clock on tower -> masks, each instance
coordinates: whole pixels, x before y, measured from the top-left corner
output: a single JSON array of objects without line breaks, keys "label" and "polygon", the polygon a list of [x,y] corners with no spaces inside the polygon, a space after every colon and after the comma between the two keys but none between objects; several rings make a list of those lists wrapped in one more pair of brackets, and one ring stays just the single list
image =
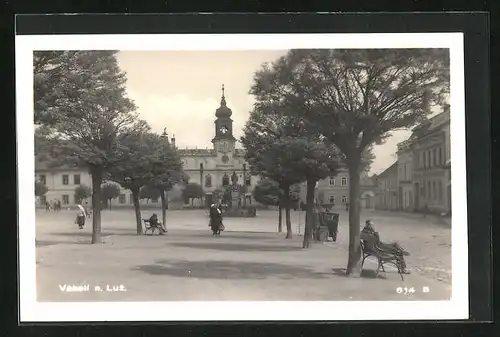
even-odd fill
[{"label": "clock on tower", "polygon": [[232,111],[227,105],[224,94],[224,86],[222,86],[222,94],[220,106],[216,111],[216,119],[214,123],[215,125],[215,136],[212,141],[216,150],[221,153],[225,153],[232,152],[234,149],[236,140],[233,135],[233,120],[231,119]]}]

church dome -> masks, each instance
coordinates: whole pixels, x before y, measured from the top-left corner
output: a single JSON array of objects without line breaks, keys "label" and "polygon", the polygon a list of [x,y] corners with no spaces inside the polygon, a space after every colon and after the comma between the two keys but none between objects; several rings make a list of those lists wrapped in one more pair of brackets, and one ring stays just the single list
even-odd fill
[{"label": "church dome", "polygon": [[224,94],[224,86],[222,86],[222,94],[220,107],[216,110],[216,114],[215,114],[217,118],[223,117],[227,117],[227,118],[231,117],[232,113],[232,111],[231,109],[227,107],[227,105]]}]

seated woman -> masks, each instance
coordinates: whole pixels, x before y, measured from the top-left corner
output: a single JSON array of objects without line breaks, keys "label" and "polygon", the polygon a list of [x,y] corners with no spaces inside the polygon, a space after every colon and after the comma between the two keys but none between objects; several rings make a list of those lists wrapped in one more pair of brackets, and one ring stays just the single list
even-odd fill
[{"label": "seated woman", "polygon": [[160,235],[161,235],[167,232],[166,228],[163,226],[161,222],[159,222],[158,218],[156,213],[152,213],[154,214],[149,218],[149,221],[150,225],[156,227],[160,229]]},{"label": "seated woman", "polygon": [[373,226],[373,222],[371,220],[367,220],[364,227],[361,232],[362,235],[373,235],[376,239],[380,247],[381,248],[395,255],[399,267],[403,274],[411,274],[406,268],[406,263],[404,257],[411,255],[403,249],[397,242],[387,244],[380,241],[380,237],[378,232],[376,232]]}]

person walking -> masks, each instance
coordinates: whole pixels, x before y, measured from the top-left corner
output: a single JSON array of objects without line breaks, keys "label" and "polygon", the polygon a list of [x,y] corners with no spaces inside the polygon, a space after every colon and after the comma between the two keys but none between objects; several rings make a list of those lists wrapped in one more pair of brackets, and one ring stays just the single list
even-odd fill
[{"label": "person walking", "polygon": [[85,224],[85,220],[87,216],[85,209],[81,204],[77,204],[77,215],[75,223],[78,225],[79,229],[83,229],[83,228]]}]

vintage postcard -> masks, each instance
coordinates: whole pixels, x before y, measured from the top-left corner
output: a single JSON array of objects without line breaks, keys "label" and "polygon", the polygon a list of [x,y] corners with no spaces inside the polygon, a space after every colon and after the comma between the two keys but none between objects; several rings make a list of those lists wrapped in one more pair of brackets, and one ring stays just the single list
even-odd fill
[{"label": "vintage postcard", "polygon": [[16,37],[17,129],[18,134],[20,321],[109,321],[388,320],[464,319],[468,317],[468,269],[463,37],[461,33],[398,34],[44,35]]}]

